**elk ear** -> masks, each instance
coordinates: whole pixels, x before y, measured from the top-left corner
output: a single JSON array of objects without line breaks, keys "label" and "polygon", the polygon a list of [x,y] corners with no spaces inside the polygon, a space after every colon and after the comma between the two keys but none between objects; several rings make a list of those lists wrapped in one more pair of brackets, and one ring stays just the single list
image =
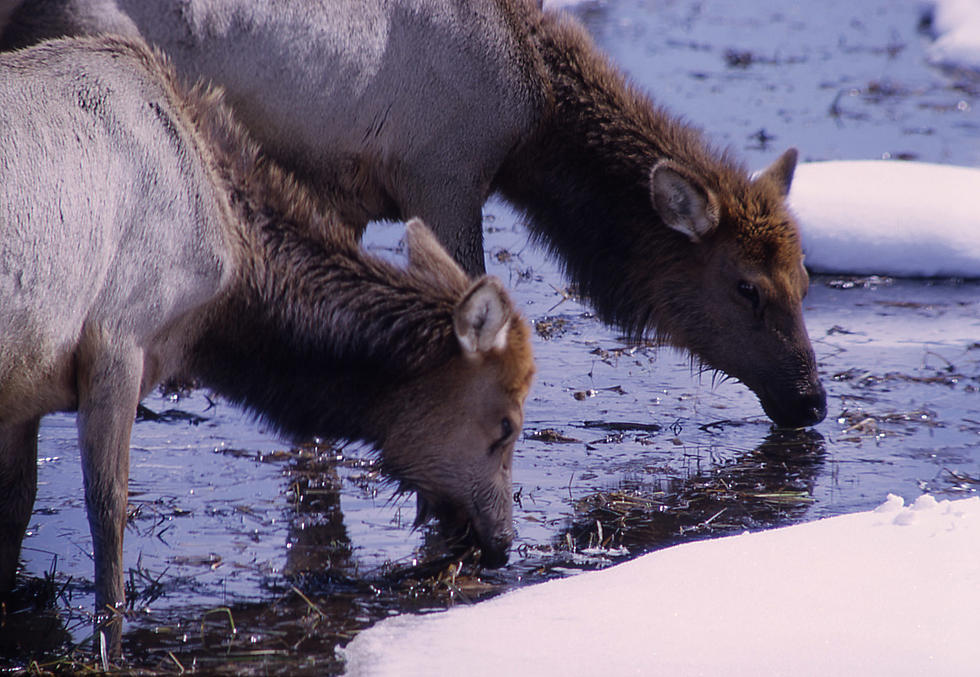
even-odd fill
[{"label": "elk ear", "polygon": [[778,188],[784,197],[788,195],[790,190],[791,185],[798,159],[798,151],[794,148],[789,148],[776,160],[758,176],[757,180],[768,181]]},{"label": "elk ear", "polygon": [[695,244],[717,227],[720,218],[717,199],[711,191],[706,188],[698,178],[678,164],[668,160],[661,160],[651,169],[650,182],[651,197],[654,208],[667,226],[687,236]]},{"label": "elk ear", "polygon": [[408,255],[409,267],[441,275],[450,279],[456,287],[466,288],[470,281],[465,272],[446,251],[431,231],[421,219],[415,218],[407,223],[405,237],[408,249]]},{"label": "elk ear", "polygon": [[506,347],[507,337],[512,311],[511,304],[498,278],[486,276],[475,283],[467,292],[457,307],[454,314],[454,328],[461,346],[466,354],[472,355]]}]

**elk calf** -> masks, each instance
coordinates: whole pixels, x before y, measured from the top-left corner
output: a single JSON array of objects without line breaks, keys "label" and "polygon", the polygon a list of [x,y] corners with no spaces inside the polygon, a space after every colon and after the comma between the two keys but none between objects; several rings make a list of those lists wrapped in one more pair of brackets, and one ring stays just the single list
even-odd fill
[{"label": "elk calf", "polygon": [[486,565],[502,565],[512,539],[511,461],[533,368],[527,327],[496,279],[485,277],[472,283],[419,221],[407,225],[409,263],[405,269],[364,254],[350,230],[315,208],[311,194],[262,156],[233,119],[217,91],[182,88],[168,64],[140,43],[108,37],[57,41],[0,56],[0,513],[0,592],[10,589],[36,491],[37,431],[40,417],[55,410],[76,410],[87,507],[93,540],[97,607],[123,602],[122,542],[126,516],[129,440],[138,400],[165,378],[195,379],[289,435],[343,437],[368,441],[379,449],[382,467],[401,490],[417,493],[420,520],[436,515],[450,535],[476,542]]}]

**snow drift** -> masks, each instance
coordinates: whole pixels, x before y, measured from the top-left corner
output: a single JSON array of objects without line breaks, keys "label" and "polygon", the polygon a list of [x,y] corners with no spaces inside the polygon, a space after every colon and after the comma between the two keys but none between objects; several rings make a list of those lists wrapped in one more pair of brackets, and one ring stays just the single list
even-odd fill
[{"label": "snow drift", "polygon": [[931,63],[948,68],[976,71],[980,74],[980,3],[976,0],[932,0],[924,3],[925,12],[931,19],[932,30],[936,37],[935,42],[927,49],[927,57]]},{"label": "snow drift", "polygon": [[755,676],[760,675],[897,677],[903,675],[975,676],[980,654],[980,498],[941,502],[925,494],[909,506],[892,494],[878,509],[769,531],[686,544],[655,552],[609,569],[528,587],[477,605],[424,616],[397,616],[359,634],[344,651],[350,675],[615,675],[630,674]]},{"label": "snow drift", "polygon": [[799,218],[807,267],[814,272],[868,274],[915,277],[980,277],[980,170],[937,164],[881,160],[877,161],[836,161],[801,164],[797,169],[790,195],[790,204]]}]

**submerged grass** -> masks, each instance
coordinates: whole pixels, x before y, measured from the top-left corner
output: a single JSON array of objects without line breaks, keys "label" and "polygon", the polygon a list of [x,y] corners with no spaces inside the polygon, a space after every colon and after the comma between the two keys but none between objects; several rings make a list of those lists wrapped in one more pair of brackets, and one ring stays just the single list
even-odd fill
[{"label": "submerged grass", "polygon": [[698,537],[716,536],[788,522],[813,503],[812,488],[815,474],[823,463],[824,439],[812,431],[775,431],[759,448],[713,468],[707,473],[679,477],[666,468],[657,481],[632,482],[613,489],[594,492],[575,502],[575,518],[555,544],[575,552],[587,552],[597,548],[612,551],[612,559],[622,559]]}]

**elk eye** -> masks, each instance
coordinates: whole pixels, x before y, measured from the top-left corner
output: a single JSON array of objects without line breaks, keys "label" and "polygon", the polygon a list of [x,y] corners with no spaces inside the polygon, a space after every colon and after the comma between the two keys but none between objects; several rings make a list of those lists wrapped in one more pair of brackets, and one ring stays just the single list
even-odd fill
[{"label": "elk eye", "polygon": [[504,445],[510,438],[514,431],[514,427],[510,419],[505,417],[501,421],[501,436],[490,448],[490,454],[492,454]]},{"label": "elk eye", "polygon": [[758,310],[760,306],[760,298],[758,290],[755,286],[749,282],[743,280],[738,283],[737,288],[738,293],[749,302],[754,310]]}]

